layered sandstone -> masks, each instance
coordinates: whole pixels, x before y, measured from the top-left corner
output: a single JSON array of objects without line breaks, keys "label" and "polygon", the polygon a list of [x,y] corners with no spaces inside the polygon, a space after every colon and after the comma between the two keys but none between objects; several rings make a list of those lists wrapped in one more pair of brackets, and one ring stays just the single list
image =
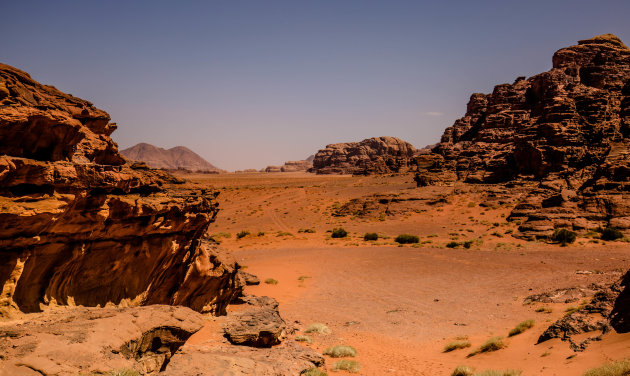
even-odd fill
[{"label": "layered sandstone", "polygon": [[412,164],[412,160],[416,150],[411,144],[394,137],[377,137],[355,142],[331,144],[318,151],[314,158],[312,171],[318,174],[344,174],[363,175],[407,172]]},{"label": "layered sandstone", "polygon": [[23,312],[37,312],[47,305],[77,305],[90,306],[168,304],[188,306],[197,311],[220,313],[239,289],[234,260],[202,237],[217,213],[216,191],[202,189],[182,182],[163,172],[152,170],[141,164],[129,165],[118,152],[116,145],[109,136],[116,127],[105,112],[96,108],[90,103],[34,81],[27,73],[0,63],[0,240],[0,318]]},{"label": "layered sandstone", "polygon": [[521,229],[524,236],[547,237],[558,227],[567,227],[577,230],[608,226],[630,229],[630,197],[629,193],[630,169],[630,50],[616,36],[608,34],[579,42],[576,46],[561,49],[553,55],[553,69],[529,78],[519,77],[514,83],[497,85],[491,94],[472,94],[465,115],[444,132],[441,141],[432,151],[442,158],[437,164],[444,170],[456,172],[459,179],[474,183],[511,183],[521,180],[540,181],[540,186],[513,211],[511,218],[524,222]]},{"label": "layered sandstone", "polygon": [[313,167],[313,163],[314,155],[312,155],[307,158],[308,159],[296,161],[289,161],[285,162],[283,166],[269,166],[260,171],[269,172],[290,172],[307,171]]}]

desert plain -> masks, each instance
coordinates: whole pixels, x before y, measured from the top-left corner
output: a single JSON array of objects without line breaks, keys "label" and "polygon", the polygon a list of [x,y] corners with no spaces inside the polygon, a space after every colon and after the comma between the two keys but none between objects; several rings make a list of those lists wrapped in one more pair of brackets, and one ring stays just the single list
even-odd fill
[{"label": "desert plain", "polygon": [[[306,334],[312,343],[299,343],[321,352],[333,345],[349,345],[357,350],[356,360],[362,365],[360,375],[449,375],[458,366],[464,365],[478,370],[521,370],[526,375],[577,375],[602,364],[630,356],[630,334],[607,333],[600,341],[591,342],[584,351],[574,352],[566,341],[556,338],[537,344],[538,337],[555,321],[590,299],[589,294],[575,296],[568,302],[528,302],[526,297],[565,288],[587,288],[592,285],[608,285],[620,278],[630,265],[630,247],[624,241],[604,242],[591,236],[581,236],[568,246],[542,241],[527,241],[512,237],[519,224],[506,219],[519,197],[514,196],[505,201],[488,201],[488,191],[496,191],[496,187],[458,182],[418,188],[409,174],[368,176],[319,175],[298,173],[253,173],[185,176],[192,181],[219,189],[220,215],[208,230],[222,247],[231,250],[244,270],[259,277],[261,284],[247,287],[244,292],[277,298],[281,315],[295,330],[289,341]],[[351,200],[375,197],[391,201],[371,213],[340,215],[339,211]],[[505,348],[468,357],[471,352],[489,339],[497,336],[504,338]],[[303,332],[313,323],[322,323],[330,328],[331,334],[307,334]],[[533,327],[518,335],[507,336],[511,329],[526,320],[534,320]],[[401,245],[394,241],[399,234],[418,235],[419,243]],[[447,344],[461,340],[470,342],[470,347],[444,352]],[[331,238],[331,230],[343,227],[348,233],[346,238]],[[189,339],[195,343],[203,343],[206,331],[202,330]],[[365,233],[378,233],[379,240],[364,241]],[[584,339],[594,334],[589,333],[576,337]],[[336,359],[326,358],[329,365]]]}]

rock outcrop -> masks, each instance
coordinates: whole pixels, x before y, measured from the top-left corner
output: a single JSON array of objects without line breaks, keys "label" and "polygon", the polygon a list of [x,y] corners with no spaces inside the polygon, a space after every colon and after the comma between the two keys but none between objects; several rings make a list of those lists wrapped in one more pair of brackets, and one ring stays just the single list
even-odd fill
[{"label": "rock outcrop", "polygon": [[45,375],[56,376],[86,374],[108,374],[125,369],[135,369],[145,375],[155,374],[166,368],[171,358],[190,336],[202,328],[204,324],[203,316],[185,307],[155,305],[148,307],[122,308],[90,308],[80,307],[30,315],[29,320],[18,324],[12,323],[0,324],[0,376],[33,375]]},{"label": "rock outcrop", "polygon": [[149,167],[153,168],[169,170],[181,170],[195,172],[211,172],[213,173],[226,172],[213,165],[191,150],[183,146],[177,146],[169,149],[165,149],[146,143],[140,143],[136,145],[119,152],[126,158],[133,161],[140,161],[146,163]]},{"label": "rock outcrop", "polygon": [[[630,230],[630,66],[630,50],[616,36],[608,34],[581,41],[577,45],[559,50],[553,55],[553,69],[529,78],[520,77],[512,84],[497,85],[492,94],[472,94],[465,116],[446,129],[439,144],[432,150],[444,160],[434,160],[432,166],[456,172],[459,179],[473,183],[502,183],[524,180],[540,181],[540,187],[532,191],[529,197],[516,207],[510,218],[524,222],[520,231],[524,237],[549,237],[555,228],[566,227],[578,230],[609,226]],[[417,184],[431,183],[423,177]],[[426,175],[422,169],[420,176]]]},{"label": "rock outcrop", "polygon": [[268,166],[260,172],[290,172],[307,171],[313,167],[313,163],[314,155],[312,155],[307,158],[308,159],[296,161],[289,161],[285,162],[283,166]]},{"label": "rock outcrop", "polygon": [[105,112],[96,108],[90,103],[36,82],[26,73],[6,65],[0,65],[0,246],[0,317],[9,317],[24,312],[37,312],[47,305],[78,305],[87,306],[167,304],[188,306],[197,311],[220,313],[239,290],[235,263],[229,255],[202,237],[218,211],[215,191],[184,183],[163,172],[149,169],[143,164],[127,165],[109,136],[116,127]]},{"label": "rock outcrop", "polygon": [[361,175],[395,173],[401,173],[409,171],[416,150],[411,144],[394,137],[378,137],[364,140],[360,142],[355,142],[331,144],[318,151],[314,157],[312,171],[318,174],[346,174]]}]

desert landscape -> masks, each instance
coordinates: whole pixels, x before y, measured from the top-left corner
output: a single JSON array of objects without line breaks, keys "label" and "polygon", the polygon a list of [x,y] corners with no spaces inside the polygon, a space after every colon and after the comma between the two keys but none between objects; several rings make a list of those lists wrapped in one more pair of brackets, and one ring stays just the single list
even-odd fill
[{"label": "desert landscape", "polygon": [[387,126],[375,137],[331,143],[318,150],[303,150],[304,159],[232,172],[219,168],[185,146],[165,148],[142,142],[120,151],[111,134],[118,128],[108,113],[87,100],[42,83],[18,67],[0,65],[0,376],[114,375],[119,376],[162,375],[368,375],[489,376],[544,375],[624,376],[630,373],[630,48],[616,34],[601,34],[555,51],[550,70],[495,86],[491,94],[472,93],[463,116],[445,128],[439,141],[422,148],[388,134]]}]

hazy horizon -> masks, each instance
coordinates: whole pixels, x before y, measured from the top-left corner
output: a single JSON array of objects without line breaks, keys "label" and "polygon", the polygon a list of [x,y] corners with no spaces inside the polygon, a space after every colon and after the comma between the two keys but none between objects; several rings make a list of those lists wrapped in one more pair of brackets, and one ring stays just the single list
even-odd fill
[{"label": "hazy horizon", "polygon": [[571,1],[508,3],[502,1],[456,2],[429,4],[413,1],[325,1],[313,2],[276,1],[200,2],[171,3],[166,1],[84,3],[76,1],[45,2],[41,1],[13,2],[3,5],[4,20],[0,27],[6,38],[0,57],[0,61],[30,73],[35,80],[88,100],[108,112],[119,127],[112,136],[122,150],[142,141],[166,149],[184,145],[214,165],[225,170],[258,169],[308,157],[327,144],[354,141],[380,136],[396,136],[420,148],[438,141],[443,130],[464,114],[469,96],[475,92],[490,93],[495,85],[550,70],[553,52],[598,34],[613,33],[630,44],[629,1]]}]

